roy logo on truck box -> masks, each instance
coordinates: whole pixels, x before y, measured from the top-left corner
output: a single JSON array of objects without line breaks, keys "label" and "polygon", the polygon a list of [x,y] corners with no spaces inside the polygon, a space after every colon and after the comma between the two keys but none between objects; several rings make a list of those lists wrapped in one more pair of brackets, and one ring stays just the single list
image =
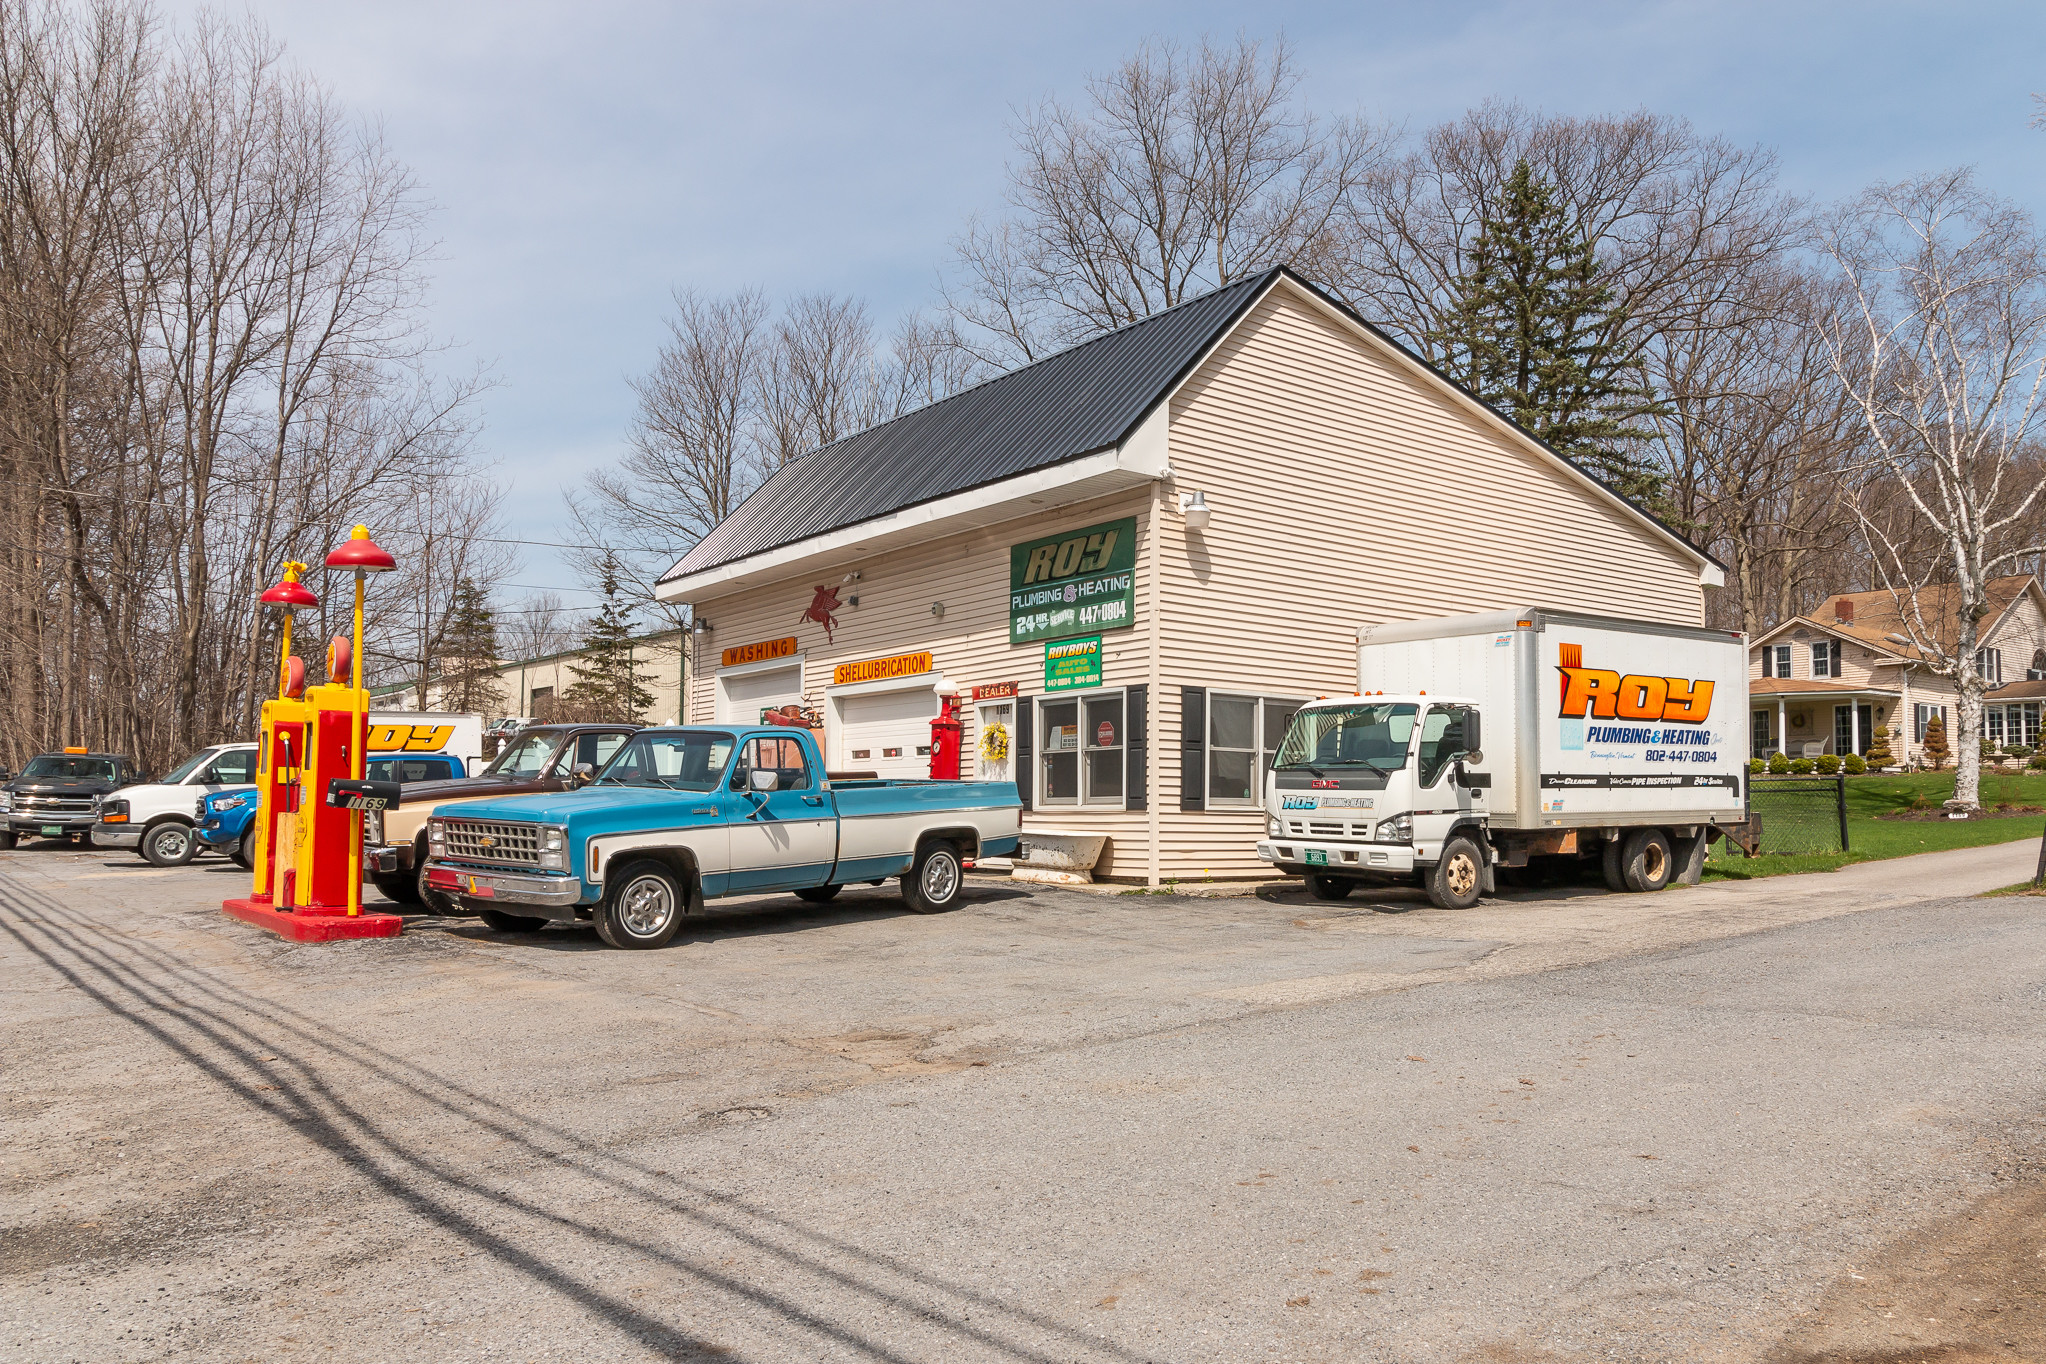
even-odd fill
[{"label": "roy logo on truck box", "polygon": [[1562,676],[1560,715],[1564,718],[1624,719],[1700,726],[1708,720],[1715,683],[1709,679],[1692,679],[1634,674],[1583,666],[1583,645],[1559,642],[1559,671]]},{"label": "roy logo on truck box", "polygon": [[454,724],[373,724],[370,729],[368,748],[371,752],[439,752],[452,740],[455,728]]}]

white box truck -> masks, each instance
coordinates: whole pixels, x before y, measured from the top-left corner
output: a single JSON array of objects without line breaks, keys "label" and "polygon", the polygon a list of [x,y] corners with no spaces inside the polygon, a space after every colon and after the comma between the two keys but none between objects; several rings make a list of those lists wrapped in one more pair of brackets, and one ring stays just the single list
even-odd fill
[{"label": "white box truck", "polygon": [[1526,868],[1534,858],[1598,856],[1610,887],[1647,892],[1677,880],[1696,883],[1709,840],[1726,835],[1752,849],[1754,829],[1745,816],[1748,739],[1746,636],[1739,633],[1524,608],[1360,628],[1356,695],[1309,702],[1294,716],[1265,778],[1266,835],[1258,855],[1284,874],[1303,876],[1316,896],[1337,900],[1365,883],[1418,883],[1442,907],[1467,907],[1494,887],[1497,867]]}]

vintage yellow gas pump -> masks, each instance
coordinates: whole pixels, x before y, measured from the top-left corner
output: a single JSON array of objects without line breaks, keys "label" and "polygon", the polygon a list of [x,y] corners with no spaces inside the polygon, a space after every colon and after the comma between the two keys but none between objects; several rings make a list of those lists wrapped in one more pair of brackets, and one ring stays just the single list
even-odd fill
[{"label": "vintage yellow gas pump", "polygon": [[326,567],[354,573],[353,642],[336,637],[328,649],[328,685],[304,687],[304,663],[290,653],[291,611],[318,604],[319,600],[297,580],[305,565],[286,563],[284,580],[263,595],[265,604],[286,612],[279,668],[279,698],[263,703],[257,782],[260,801],[251,896],[223,902],[226,912],[297,941],[396,936],[403,924],[399,915],[362,912],[363,781],[368,740],[369,693],[362,685],[363,600],[367,574],[395,569],[395,560],[371,541],[366,527],[357,526],[349,540],[327,556]]}]

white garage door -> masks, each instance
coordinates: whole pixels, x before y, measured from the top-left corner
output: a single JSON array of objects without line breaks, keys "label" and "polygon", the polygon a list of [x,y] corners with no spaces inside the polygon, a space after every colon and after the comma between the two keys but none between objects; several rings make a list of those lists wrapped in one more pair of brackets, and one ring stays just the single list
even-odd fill
[{"label": "white garage door", "polygon": [[940,712],[936,692],[925,687],[842,698],[839,702],[841,721],[837,770],[874,772],[884,778],[921,778],[929,776],[930,721]]},{"label": "white garage door", "polygon": [[758,724],[763,711],[801,702],[801,669],[799,665],[731,676],[720,675],[717,680],[716,718],[718,722],[733,724]]}]

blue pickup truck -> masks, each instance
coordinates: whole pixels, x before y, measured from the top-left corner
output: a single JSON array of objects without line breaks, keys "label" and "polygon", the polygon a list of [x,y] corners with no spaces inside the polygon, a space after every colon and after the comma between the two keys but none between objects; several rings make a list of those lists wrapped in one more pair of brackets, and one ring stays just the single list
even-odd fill
[{"label": "blue pickup truck", "polygon": [[707,898],[787,890],[815,903],[830,900],[843,885],[900,877],[907,906],[924,914],[951,908],[961,894],[964,866],[979,857],[1011,854],[1018,844],[1020,798],[1014,782],[852,780],[827,778],[811,732],[787,727],[689,727],[641,730],[619,749],[588,785],[571,791],[464,803],[427,821],[427,884],[501,931],[531,930],[550,920],[592,922],[605,942],[621,948],[660,948]]}]

